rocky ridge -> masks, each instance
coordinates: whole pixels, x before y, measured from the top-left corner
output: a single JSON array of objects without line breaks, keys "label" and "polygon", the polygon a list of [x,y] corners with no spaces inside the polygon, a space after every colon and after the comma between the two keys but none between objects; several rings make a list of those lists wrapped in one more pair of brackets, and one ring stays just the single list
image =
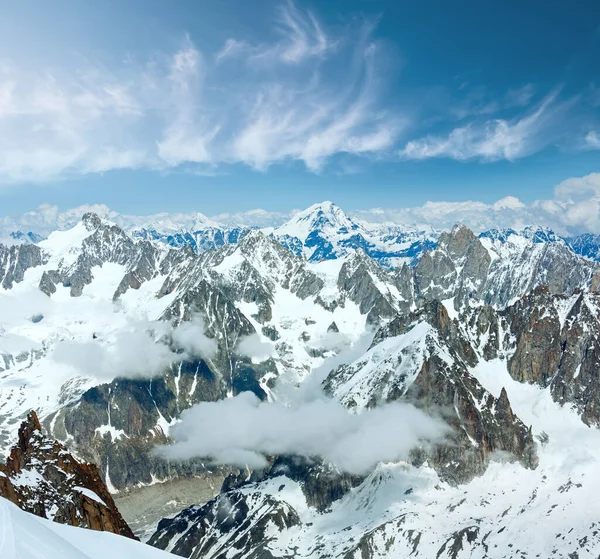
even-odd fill
[{"label": "rocky ridge", "polygon": [[101,477],[100,472],[95,465],[78,461],[61,443],[44,435],[36,414],[32,411],[20,427],[18,443],[12,450],[5,465],[0,465],[0,496],[8,499],[25,511],[60,523],[113,533],[136,539],[133,533],[118,511],[112,498]]}]

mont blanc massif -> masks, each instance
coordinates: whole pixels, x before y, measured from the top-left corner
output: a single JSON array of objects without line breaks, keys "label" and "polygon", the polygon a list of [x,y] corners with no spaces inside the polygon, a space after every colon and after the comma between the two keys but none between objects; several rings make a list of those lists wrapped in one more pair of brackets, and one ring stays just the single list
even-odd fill
[{"label": "mont blanc massif", "polygon": [[165,215],[145,219],[87,212],[64,221],[56,231],[4,231],[0,253],[0,444],[6,459],[0,467],[0,557],[177,557],[226,559],[413,557],[417,558],[596,557],[600,554],[600,375],[600,239],[594,236],[562,237],[542,227],[474,232],[461,224],[447,230],[366,223],[326,201],[269,227],[223,226],[196,213],[180,223]]}]

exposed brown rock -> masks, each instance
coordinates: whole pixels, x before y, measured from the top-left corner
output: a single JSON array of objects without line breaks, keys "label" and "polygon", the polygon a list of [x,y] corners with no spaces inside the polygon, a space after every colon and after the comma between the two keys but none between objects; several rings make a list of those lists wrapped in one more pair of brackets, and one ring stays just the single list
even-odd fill
[{"label": "exposed brown rock", "polygon": [[19,429],[18,442],[13,448],[5,465],[0,464],[0,496],[5,497],[27,512],[62,523],[102,531],[106,531],[137,539],[119,512],[95,465],[78,461],[62,444],[44,435],[36,413],[32,410]]}]

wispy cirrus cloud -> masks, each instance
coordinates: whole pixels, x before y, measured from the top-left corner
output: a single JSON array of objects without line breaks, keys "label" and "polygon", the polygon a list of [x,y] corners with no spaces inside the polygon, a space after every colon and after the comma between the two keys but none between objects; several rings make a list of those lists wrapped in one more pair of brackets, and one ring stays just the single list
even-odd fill
[{"label": "wispy cirrus cloud", "polygon": [[442,157],[463,161],[478,159],[486,161],[507,160],[512,161],[532,154],[556,140],[562,128],[562,124],[574,100],[562,101],[558,99],[558,91],[546,96],[533,110],[509,119],[498,118],[485,120],[477,120],[453,129],[446,135],[432,134],[407,142],[399,153],[402,158],[420,160]]},{"label": "wispy cirrus cloud", "polygon": [[402,119],[385,108],[381,95],[380,65],[382,47],[373,40],[370,26],[348,26],[336,34],[326,30],[317,17],[287,2],[277,10],[272,41],[255,44],[244,38],[231,38],[215,53],[200,51],[189,36],[182,41],[181,48],[173,54],[153,53],[142,61],[130,57],[118,64],[72,68],[25,68],[9,60],[0,62],[0,182],[44,181],[117,169],[171,169],[188,164],[208,173],[220,166],[240,163],[261,171],[284,161],[301,161],[310,171],[319,172],[335,154],[344,153],[359,156],[390,150],[402,126]]},{"label": "wispy cirrus cloud", "polygon": [[298,64],[310,58],[323,56],[337,47],[341,39],[328,36],[323,30],[322,26],[311,11],[304,12],[298,9],[293,2],[288,1],[277,9],[277,16],[275,20],[275,26],[279,39],[273,43],[265,43],[253,44],[246,41],[233,38],[229,38],[215,57],[219,62],[228,58],[242,57],[249,63],[256,63],[261,61],[271,63],[275,61],[291,64]]}]

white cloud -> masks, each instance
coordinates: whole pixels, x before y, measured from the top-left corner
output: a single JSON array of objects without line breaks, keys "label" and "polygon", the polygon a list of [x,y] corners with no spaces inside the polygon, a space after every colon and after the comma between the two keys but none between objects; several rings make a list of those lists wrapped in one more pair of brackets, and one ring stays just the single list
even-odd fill
[{"label": "white cloud", "polygon": [[511,161],[530,155],[545,147],[555,139],[555,135],[551,133],[570,104],[557,102],[557,94],[553,93],[545,98],[534,111],[516,117],[510,120],[500,119],[493,119],[482,122],[474,122],[467,125],[455,128],[447,135],[428,135],[419,139],[410,141],[399,151],[401,158],[420,160],[438,157],[444,157],[464,161],[474,159],[493,161],[504,159]]},{"label": "white cloud", "polygon": [[240,338],[236,346],[235,350],[238,355],[250,358],[255,363],[259,363],[267,360],[275,355],[275,344],[268,339],[264,339],[257,333],[245,336]]},{"label": "white cloud", "polygon": [[189,321],[182,321],[177,328],[173,329],[171,336],[172,340],[177,347],[184,351],[187,356],[195,358],[212,358],[216,353],[217,349],[217,345],[215,340],[206,336],[204,322],[200,316],[195,316]]},{"label": "white cloud", "polygon": [[444,423],[407,404],[391,403],[357,414],[351,412],[334,400],[324,399],[285,406],[277,403],[262,403],[253,393],[245,392],[238,396],[217,402],[199,404],[182,413],[181,420],[171,431],[175,441],[173,445],[161,448],[159,452],[164,456],[176,459],[185,459],[198,456],[209,459],[214,463],[259,469],[268,465],[265,455],[291,454],[309,457],[318,457],[344,471],[356,474],[366,473],[379,462],[395,461],[408,458],[410,450],[419,444],[441,440],[449,430]]},{"label": "white cloud", "polygon": [[593,149],[600,149],[600,137],[599,137],[597,132],[595,131],[591,131],[586,135],[585,140],[585,142],[587,147]]},{"label": "white cloud", "polygon": [[593,173],[586,176],[569,178],[554,187],[554,198],[535,201],[527,205],[514,196],[507,196],[491,204],[478,201],[450,202],[427,202],[423,205],[411,208],[358,210],[354,215],[368,222],[379,223],[393,223],[447,230],[457,223],[463,223],[476,232],[496,228],[509,228],[520,229],[529,225],[536,225],[548,227],[560,234],[577,234],[583,232],[600,233],[600,173]]},{"label": "white cloud", "polygon": [[380,52],[364,29],[346,28],[341,36],[331,36],[313,14],[286,3],[277,12],[275,40],[255,45],[243,39],[229,39],[216,55],[201,52],[187,36],[178,51],[171,55],[153,54],[145,63],[130,57],[123,62],[99,66],[38,68],[0,59],[0,182],[47,181],[89,173],[99,173],[116,169],[147,169],[164,170],[188,164],[213,172],[219,166],[240,163],[262,170],[287,160],[302,161],[311,171],[318,171],[337,153],[360,155],[379,153],[390,148],[401,127],[401,119],[383,110],[378,83]]},{"label": "white cloud", "polygon": [[210,359],[215,353],[217,348],[215,341],[206,337],[202,320],[195,316],[191,321],[182,323],[174,329],[167,322],[132,323],[126,328],[113,335],[111,340],[103,340],[101,334],[97,339],[86,341],[63,341],[55,344],[52,356],[53,361],[71,366],[83,376],[92,376],[102,379],[110,379],[118,377],[133,378],[151,378],[162,374],[170,365],[183,359],[196,358]]},{"label": "white cloud", "polygon": [[295,65],[299,64],[309,59],[323,56],[338,46],[339,41],[326,35],[319,21],[310,11],[306,12],[300,11],[291,0],[286,2],[278,8],[275,29],[280,39],[272,44],[264,43],[254,45],[242,40],[231,38],[226,41],[222,48],[215,56],[216,60],[220,61],[241,56],[245,57],[245,61],[252,64],[272,64],[278,62]]}]

